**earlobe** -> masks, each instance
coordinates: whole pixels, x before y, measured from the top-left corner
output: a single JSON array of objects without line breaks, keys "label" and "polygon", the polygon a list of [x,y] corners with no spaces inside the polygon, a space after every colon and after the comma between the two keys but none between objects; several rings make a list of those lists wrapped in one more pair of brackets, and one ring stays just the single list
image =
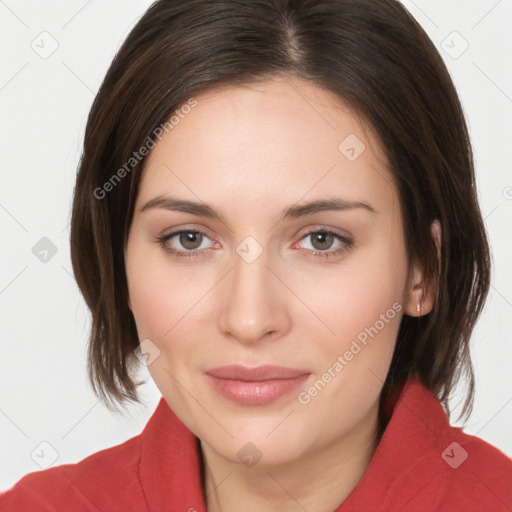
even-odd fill
[{"label": "earlobe", "polygon": [[433,301],[430,301],[424,283],[424,278],[422,269],[417,265],[415,264],[411,280],[411,287],[406,300],[405,313],[410,316],[418,317],[430,312],[433,305]]},{"label": "earlobe", "polygon": [[[405,311],[409,316],[419,317],[431,312],[433,308],[435,300],[437,286],[437,282],[428,283],[427,285],[423,269],[416,262],[413,266],[412,276],[410,280],[410,289],[406,300]],[[441,228],[440,223],[436,218],[431,225],[431,233],[437,248],[437,256],[440,264],[441,252]]]}]

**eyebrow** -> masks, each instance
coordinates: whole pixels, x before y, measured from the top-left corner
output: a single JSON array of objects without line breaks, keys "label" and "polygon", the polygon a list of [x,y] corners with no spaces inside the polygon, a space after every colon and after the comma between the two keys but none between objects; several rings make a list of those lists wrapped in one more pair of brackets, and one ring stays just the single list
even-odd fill
[{"label": "eyebrow", "polygon": [[[378,213],[370,204],[360,201],[347,201],[337,197],[323,200],[317,200],[302,204],[293,205],[283,210],[280,217],[280,221],[305,217],[323,211],[342,211],[356,209],[363,209],[373,213]],[[217,219],[224,223],[224,220],[221,214],[207,204],[193,201],[164,196],[157,196],[146,203],[140,210],[141,213],[152,209],[162,208],[166,210],[183,212],[207,218]]]}]

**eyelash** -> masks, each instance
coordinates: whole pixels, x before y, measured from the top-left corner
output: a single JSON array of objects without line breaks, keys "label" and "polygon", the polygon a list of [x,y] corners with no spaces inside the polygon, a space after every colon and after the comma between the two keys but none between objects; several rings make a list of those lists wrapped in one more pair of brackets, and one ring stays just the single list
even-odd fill
[{"label": "eyelash", "polygon": [[[318,229],[307,232],[300,240],[301,241],[313,234],[322,233],[328,235],[332,235],[345,245],[334,251],[330,250],[323,251],[306,250],[306,257],[314,257],[329,258],[337,255],[352,248],[354,244],[353,240],[343,236],[329,229]],[[200,230],[185,230],[176,231],[164,236],[156,238],[157,243],[167,252],[178,258],[193,258],[198,257],[210,249],[206,249],[189,251],[182,251],[170,248],[167,244],[167,242],[176,236],[182,233],[191,233],[203,235],[205,237],[209,238],[207,234]]]}]

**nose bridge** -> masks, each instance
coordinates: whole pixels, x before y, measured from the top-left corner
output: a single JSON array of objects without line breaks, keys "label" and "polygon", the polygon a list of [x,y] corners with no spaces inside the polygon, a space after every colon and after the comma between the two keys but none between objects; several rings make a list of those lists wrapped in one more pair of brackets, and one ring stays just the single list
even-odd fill
[{"label": "nose bridge", "polygon": [[276,278],[268,268],[269,260],[266,252],[256,248],[250,241],[241,243],[237,249],[234,261],[234,268],[229,275],[220,315],[220,328],[225,334],[230,334],[242,342],[247,343],[255,342],[271,332],[273,335],[281,333],[287,328],[286,298],[276,282]]}]

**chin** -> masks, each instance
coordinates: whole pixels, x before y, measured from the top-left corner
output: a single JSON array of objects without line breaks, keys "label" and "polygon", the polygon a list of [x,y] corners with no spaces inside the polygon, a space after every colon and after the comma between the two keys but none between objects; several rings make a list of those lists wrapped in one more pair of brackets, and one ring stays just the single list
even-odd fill
[{"label": "chin", "polygon": [[204,442],[220,456],[234,463],[240,463],[248,467],[267,468],[288,464],[293,462],[305,454],[311,441],[306,434],[302,435],[296,431],[292,436],[289,428],[278,433],[273,431],[269,437],[268,433],[281,421],[274,422],[272,429],[252,430],[236,434],[233,439],[221,444],[218,437],[210,440],[207,436],[202,438]]}]

